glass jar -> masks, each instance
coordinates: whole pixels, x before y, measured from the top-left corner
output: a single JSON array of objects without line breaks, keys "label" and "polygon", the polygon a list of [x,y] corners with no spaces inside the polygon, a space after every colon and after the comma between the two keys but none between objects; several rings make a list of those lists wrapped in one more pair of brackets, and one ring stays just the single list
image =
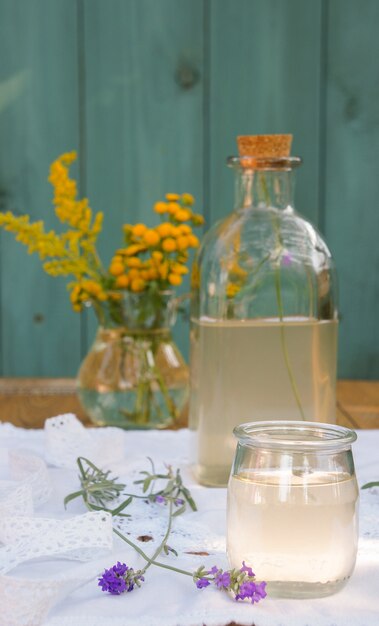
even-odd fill
[{"label": "glass jar", "polygon": [[154,295],[125,293],[123,302],[105,303],[96,310],[99,326],[94,343],[81,365],[77,379],[77,392],[82,405],[91,420],[98,426],[109,425],[132,429],[167,428],[176,425],[188,400],[189,378],[188,368],[171,335],[171,328],[176,318],[176,300],[170,291]]},{"label": "glass jar", "polygon": [[199,482],[208,485],[226,485],[234,452],[233,427],[245,421],[291,419],[334,423],[338,318],[336,296],[336,277],[332,257],[322,237],[310,223],[295,212],[293,203],[294,171],[302,162],[298,157],[265,157],[255,158],[242,156],[228,158],[228,164],[236,173],[235,209],[227,218],[215,224],[206,234],[194,264],[192,283],[190,428],[194,432],[196,469]]},{"label": "glass jar", "polygon": [[342,588],[352,574],[356,559],[358,536],[358,490],[351,447],[357,435],[347,428],[318,423],[289,421],[245,423],[233,429],[238,442],[228,488],[228,513],[227,546],[228,556],[232,567],[239,567],[242,560],[252,567],[258,578],[267,581],[269,594],[285,597],[318,597],[331,594]]}]

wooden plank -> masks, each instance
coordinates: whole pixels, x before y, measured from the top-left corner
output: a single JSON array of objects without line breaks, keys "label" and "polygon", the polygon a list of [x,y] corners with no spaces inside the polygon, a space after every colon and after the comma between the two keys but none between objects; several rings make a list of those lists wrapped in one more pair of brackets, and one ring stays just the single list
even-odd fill
[{"label": "wooden plank", "polygon": [[211,78],[208,116],[210,120],[209,140],[210,170],[210,201],[212,222],[231,211],[233,204],[233,185],[232,174],[227,172],[225,166],[225,157],[236,152],[235,137],[242,134],[277,133],[294,133],[293,152],[304,157],[304,165],[298,174],[296,204],[297,210],[317,224],[319,216],[319,159],[320,109],[319,105],[321,74],[320,58],[321,54],[322,2],[318,0],[307,2],[300,0],[240,0],[236,2],[232,0],[211,0],[208,19],[210,59],[209,73]]},{"label": "wooden plank", "polygon": [[[142,221],[155,225],[159,219],[152,212],[153,203],[169,191],[190,192],[196,196],[198,210],[202,211],[202,53],[203,49],[202,16],[202,0],[113,0],[111,11],[109,4],[99,0],[86,0],[84,5],[85,43],[87,190],[92,206],[105,212],[104,229],[100,244],[101,256],[108,262],[113,252],[121,243],[121,224]],[[178,324],[175,335],[182,350],[187,354],[188,324]],[[91,323],[89,335],[94,334],[94,324]],[[187,280],[182,292],[189,289]]]},{"label": "wooden plank", "polygon": [[[38,378],[0,378],[0,421],[10,422],[18,426],[36,428],[42,427],[46,418],[67,412],[74,412],[85,425],[92,425],[80,405],[76,396],[76,385],[74,379]],[[337,423],[352,428],[379,428],[379,381],[365,381],[341,380],[337,383]],[[182,427],[187,425],[187,416],[183,414],[181,422],[177,426]]]},{"label": "wooden plank", "polygon": [[351,427],[368,428],[379,428],[379,381],[356,381],[342,380],[337,382],[337,393],[338,403],[337,403],[339,423],[345,423]]},{"label": "wooden plank", "polygon": [[328,23],[327,118],[326,197],[325,225],[327,237],[336,260],[340,285],[340,307],[342,318],[340,330],[340,353],[339,376],[347,378],[379,379],[379,284],[378,280],[379,254],[378,236],[379,230],[378,192],[379,128],[378,121],[379,67],[375,60],[379,55],[379,40],[377,34],[379,19],[379,3],[375,0],[366,0],[362,4],[352,0],[335,0],[329,2]]},{"label": "wooden plank", "polygon": [[5,378],[0,380],[0,421],[10,422],[16,426],[26,428],[43,428],[45,420],[50,417],[67,413],[74,413],[86,425],[90,427],[91,423],[82,408],[76,395],[76,384],[74,379],[36,378]]},{"label": "wooden plank", "polygon": [[[48,228],[56,226],[51,200],[52,191],[47,179],[50,162],[60,153],[76,147],[78,142],[77,107],[77,55],[76,0],[35,0],[31,3],[20,0],[0,0],[0,57],[2,61],[0,68],[0,190],[2,211],[10,209],[19,214],[29,213],[33,220],[44,219]],[[0,266],[1,270],[1,343],[2,347],[1,372],[7,376],[56,375],[73,375],[80,360],[80,321],[71,313],[64,282],[45,275],[37,258],[27,256],[26,251],[9,233],[2,233]]]}]

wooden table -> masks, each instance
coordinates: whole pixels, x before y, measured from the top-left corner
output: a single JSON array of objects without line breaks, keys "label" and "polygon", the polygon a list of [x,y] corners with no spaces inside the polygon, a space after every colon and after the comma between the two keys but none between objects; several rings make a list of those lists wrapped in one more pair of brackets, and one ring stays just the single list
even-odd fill
[{"label": "wooden table", "polygon": [[[75,380],[63,378],[0,378],[0,421],[8,421],[19,427],[42,428],[46,418],[59,414],[70,412],[75,413],[84,424],[90,425],[90,421],[81,407],[75,392]],[[379,428],[379,381],[362,381],[342,380],[337,382],[337,423],[343,425],[354,428]]]}]

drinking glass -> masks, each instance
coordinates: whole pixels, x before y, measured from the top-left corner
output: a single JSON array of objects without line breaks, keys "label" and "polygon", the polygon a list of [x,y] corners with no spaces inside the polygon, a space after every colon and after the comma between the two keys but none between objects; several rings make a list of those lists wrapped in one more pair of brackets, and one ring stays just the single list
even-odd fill
[{"label": "drinking glass", "polygon": [[284,597],[319,597],[332,594],[343,587],[353,572],[356,559],[358,535],[358,490],[351,447],[357,436],[351,429],[323,423],[290,421],[244,423],[233,430],[238,442],[228,487],[228,520],[227,543],[228,556],[232,567],[240,567],[242,560],[252,567],[258,579],[267,581],[269,594]]}]

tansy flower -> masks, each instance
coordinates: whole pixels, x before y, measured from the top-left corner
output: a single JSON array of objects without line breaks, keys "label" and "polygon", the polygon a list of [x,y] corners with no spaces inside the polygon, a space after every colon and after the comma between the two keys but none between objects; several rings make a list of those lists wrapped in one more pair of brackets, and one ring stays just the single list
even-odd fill
[{"label": "tansy flower", "polygon": [[122,263],[118,262],[113,262],[110,267],[109,269],[110,273],[112,276],[116,276],[121,275],[124,271],[124,267]]},{"label": "tansy flower", "polygon": [[150,246],[155,246],[159,243],[160,239],[159,233],[155,231],[157,230],[150,229],[148,231],[147,229],[143,235],[143,237],[144,241]]},{"label": "tansy flower", "polygon": [[139,278],[134,278],[131,282],[130,287],[131,285],[131,290],[134,292],[139,292],[143,291],[146,285],[146,283],[143,279]]},{"label": "tansy flower", "polygon": [[188,221],[191,217],[191,212],[185,209],[178,209],[174,214],[174,218],[178,221],[183,222]]},{"label": "tansy flower", "polygon": [[167,210],[167,203],[163,202],[156,202],[153,208],[156,213],[161,214],[165,213]]},{"label": "tansy flower", "polygon": [[139,237],[143,236],[146,231],[147,231],[147,227],[143,224],[141,223],[139,223],[132,227],[131,231],[134,237]]},{"label": "tansy flower", "polygon": [[181,202],[182,200],[183,204],[191,206],[193,205],[195,201],[193,196],[191,194],[187,193],[183,193],[181,197]]},{"label": "tansy flower", "polygon": [[171,273],[168,275],[168,279],[171,285],[175,286],[179,286],[182,282],[182,279],[180,275],[176,273]]},{"label": "tansy flower", "polygon": [[69,284],[70,300],[75,311],[80,311],[84,303],[93,302],[96,306],[96,312],[100,311],[99,302],[112,301],[106,314],[118,323],[123,319],[123,314],[117,303],[124,297],[120,290],[128,290],[136,293],[144,291],[154,293],[179,285],[188,271],[186,266],[189,256],[187,250],[199,246],[199,241],[193,232],[190,224],[202,223],[202,216],[192,213],[191,207],[195,199],[189,194],[166,193],[164,201],[156,202],[152,208],[166,220],[152,229],[142,223],[122,225],[124,245],[116,250],[107,268],[103,268],[96,249],[96,241],[102,227],[103,213],[93,214],[87,198],[79,198],[77,182],[70,177],[69,167],[76,158],[76,152],[70,152],[62,155],[51,164],[49,179],[54,189],[53,201],[57,218],[67,227],[60,235],[53,231],[45,232],[43,221],[31,222],[28,215],[15,216],[10,212],[0,213],[0,227],[14,233],[16,240],[26,245],[29,253],[38,253],[45,271],[52,276],[74,276],[75,282]]},{"label": "tansy flower", "polygon": [[176,202],[169,202],[167,205],[167,212],[173,215],[178,211],[181,210],[181,205]]},{"label": "tansy flower", "polygon": [[172,238],[166,238],[162,243],[162,249],[167,252],[172,252],[176,250],[177,248],[177,242]]},{"label": "tansy flower", "polygon": [[161,237],[166,237],[172,234],[173,225],[168,222],[164,222],[156,227],[157,232],[158,232]]}]

